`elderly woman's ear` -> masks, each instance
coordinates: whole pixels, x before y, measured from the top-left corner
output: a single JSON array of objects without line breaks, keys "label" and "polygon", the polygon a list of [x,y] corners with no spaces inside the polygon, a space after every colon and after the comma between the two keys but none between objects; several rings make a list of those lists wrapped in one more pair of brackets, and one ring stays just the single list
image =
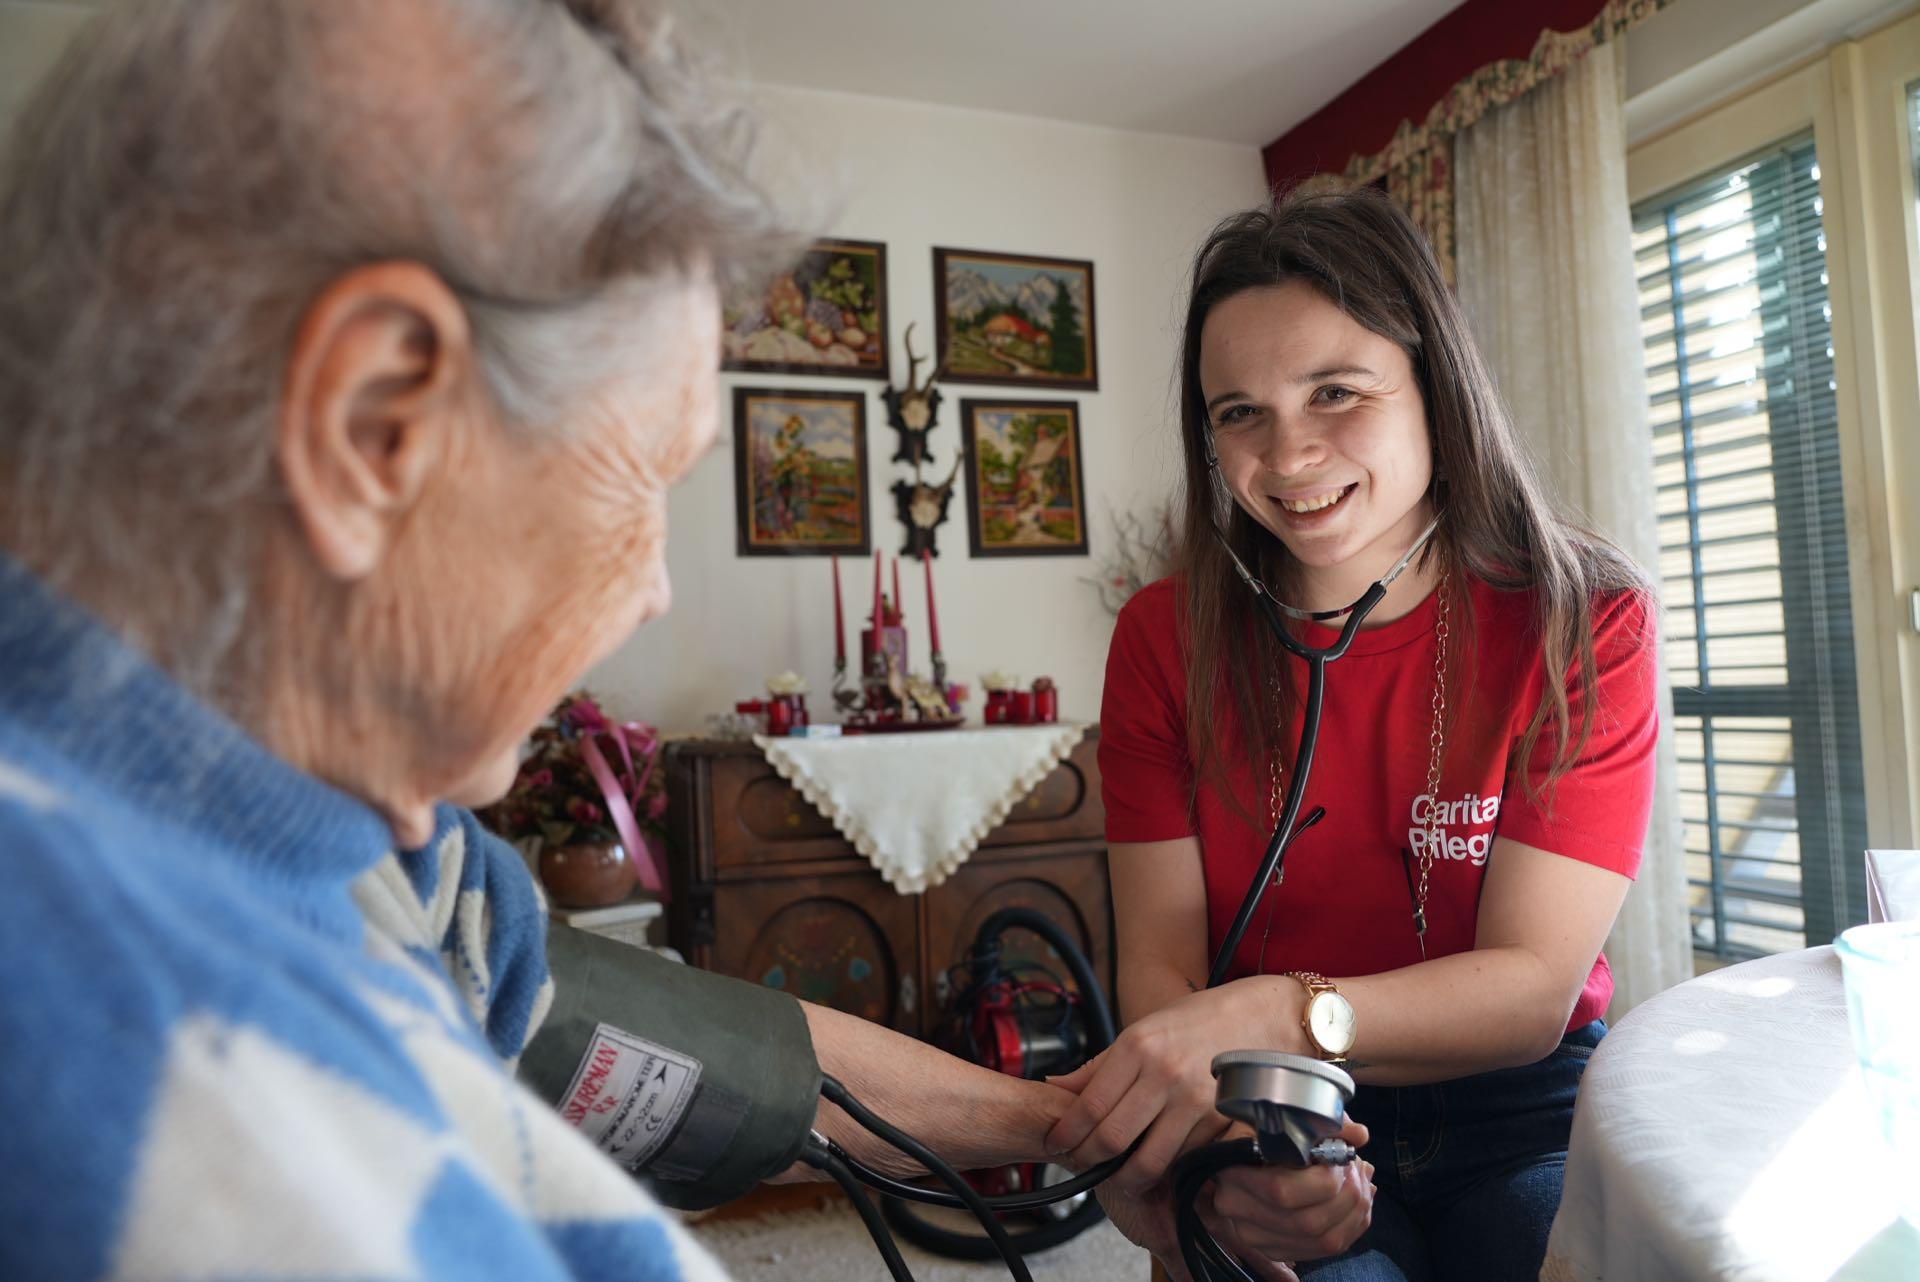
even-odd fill
[{"label": "elderly woman's ear", "polygon": [[359,268],[332,282],[307,311],[290,352],[279,421],[277,452],[280,474],[316,563],[333,578],[352,581],[372,573],[387,553],[392,538],[452,446],[474,392],[471,338],[464,310],[450,288],[432,271],[415,263],[394,262]]}]

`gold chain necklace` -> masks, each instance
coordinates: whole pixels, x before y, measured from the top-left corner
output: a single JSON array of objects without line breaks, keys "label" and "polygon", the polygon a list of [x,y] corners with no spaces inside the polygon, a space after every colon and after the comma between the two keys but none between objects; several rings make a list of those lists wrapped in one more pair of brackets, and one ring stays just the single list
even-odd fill
[{"label": "gold chain necklace", "polygon": [[[1414,884],[1411,859],[1407,870],[1414,901],[1413,920],[1422,958],[1426,959],[1425,937],[1428,926],[1425,910],[1430,887],[1430,876],[1441,836],[1439,795],[1446,705],[1445,672],[1450,632],[1450,575],[1444,573],[1437,588],[1436,642],[1431,705],[1432,711],[1426,789],[1429,816],[1425,842],[1418,858],[1418,881]],[[1277,827],[1283,807],[1282,768],[1277,750],[1270,759],[1270,824]],[[1263,974],[1274,909],[1274,900],[1270,896],[1264,921],[1257,973]],[[1267,890],[1277,890],[1284,878],[1284,864],[1276,870]],[[1277,695],[1279,677],[1276,673],[1275,686]]]}]

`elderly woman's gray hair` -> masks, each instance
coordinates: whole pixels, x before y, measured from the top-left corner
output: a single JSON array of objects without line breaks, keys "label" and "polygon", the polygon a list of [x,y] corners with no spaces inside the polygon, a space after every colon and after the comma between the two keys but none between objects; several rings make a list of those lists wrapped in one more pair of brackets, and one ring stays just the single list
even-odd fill
[{"label": "elderly woman's gray hair", "polygon": [[525,432],[557,431],[573,399],[593,392],[633,350],[611,340],[652,284],[715,264],[760,264],[792,243],[748,173],[749,130],[716,78],[687,60],[666,21],[635,0],[144,0],[83,34],[17,122],[0,179],[0,542],[77,599],[114,598],[121,627],[192,688],[219,701],[222,677],[241,655],[260,523],[282,501],[273,475],[274,415],[288,346],[307,306],[328,281],[359,265],[398,258],[426,264],[456,292],[467,311],[486,386],[501,417]]}]

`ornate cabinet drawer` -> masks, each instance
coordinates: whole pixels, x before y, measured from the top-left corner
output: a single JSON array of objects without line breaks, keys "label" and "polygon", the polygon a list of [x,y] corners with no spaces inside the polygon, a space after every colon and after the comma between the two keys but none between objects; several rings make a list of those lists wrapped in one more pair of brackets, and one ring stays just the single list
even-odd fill
[{"label": "ornate cabinet drawer", "polygon": [[696,742],[671,745],[668,754],[676,862],[688,862],[696,876],[728,879],[771,866],[842,861],[850,869],[867,865],[824,815],[772,769],[753,745],[718,745]]},{"label": "ornate cabinet drawer", "polygon": [[757,754],[752,757],[730,757],[715,760],[711,776],[715,868],[726,869],[826,859],[845,859],[865,863],[823,814]]}]

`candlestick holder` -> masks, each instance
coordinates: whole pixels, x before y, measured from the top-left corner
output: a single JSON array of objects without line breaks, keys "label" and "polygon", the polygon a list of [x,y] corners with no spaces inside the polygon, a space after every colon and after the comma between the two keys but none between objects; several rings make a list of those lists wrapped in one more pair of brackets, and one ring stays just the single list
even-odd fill
[{"label": "candlestick holder", "polygon": [[946,691],[944,657],[934,655],[934,679],[930,681],[912,672],[909,665],[909,638],[897,605],[883,596],[879,613],[881,626],[864,628],[859,635],[863,677],[858,691],[840,689],[845,673],[837,667],[835,698],[845,732],[851,734],[953,728],[964,720],[949,704]]}]

